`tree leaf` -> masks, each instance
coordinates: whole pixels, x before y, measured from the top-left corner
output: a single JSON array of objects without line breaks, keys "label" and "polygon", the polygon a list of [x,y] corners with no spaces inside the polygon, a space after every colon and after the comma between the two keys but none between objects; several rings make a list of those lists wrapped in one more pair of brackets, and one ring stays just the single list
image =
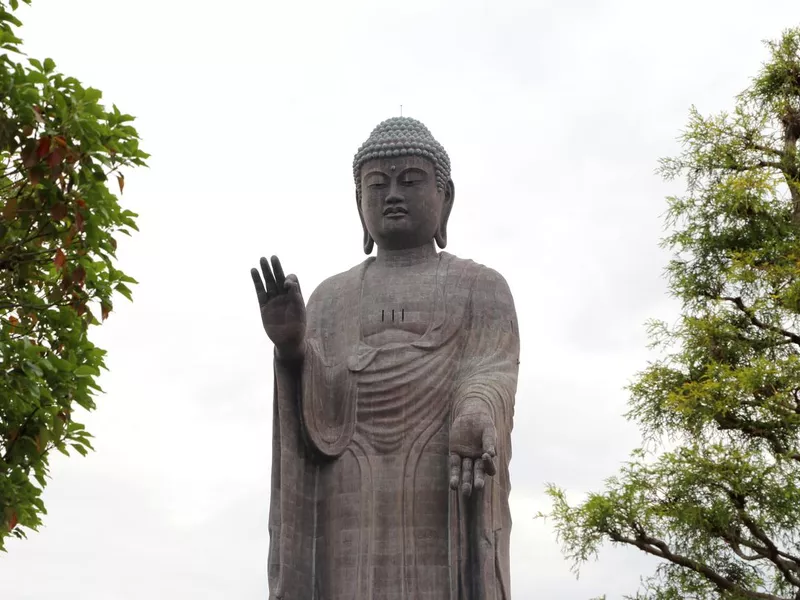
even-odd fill
[{"label": "tree leaf", "polygon": [[56,252],[55,256],[54,261],[55,266],[59,269],[63,269],[63,268],[66,263],[66,256],[63,251],[60,247]]},{"label": "tree leaf", "polygon": [[3,218],[8,221],[13,221],[16,217],[18,205],[18,200],[16,196],[10,196],[6,201],[3,211]]},{"label": "tree leaf", "polygon": [[82,286],[85,280],[86,276],[86,272],[84,268],[79,265],[73,270],[72,275],[72,280],[75,285]]},{"label": "tree leaf", "polygon": [[59,202],[52,207],[50,214],[52,219],[56,221],[62,221],[66,217],[67,213],[67,207],[65,203]]},{"label": "tree leaf", "polygon": [[99,376],[99,371],[95,368],[88,365],[83,365],[76,368],[73,373],[77,377],[88,377]]},{"label": "tree leaf", "polygon": [[40,138],[37,144],[36,151],[37,156],[40,160],[46,156],[50,152],[51,138],[45,135]]}]

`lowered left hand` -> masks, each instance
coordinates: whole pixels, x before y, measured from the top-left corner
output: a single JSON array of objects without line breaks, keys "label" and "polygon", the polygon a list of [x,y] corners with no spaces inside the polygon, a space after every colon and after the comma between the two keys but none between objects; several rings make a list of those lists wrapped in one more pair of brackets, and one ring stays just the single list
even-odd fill
[{"label": "lowered left hand", "polygon": [[496,468],[494,460],[496,456],[496,442],[497,434],[493,419],[484,401],[473,401],[467,400],[460,408],[451,425],[449,446],[450,456],[450,487],[454,490],[460,489],[465,496],[471,495],[473,489],[478,490],[484,488],[486,476],[495,476]]}]

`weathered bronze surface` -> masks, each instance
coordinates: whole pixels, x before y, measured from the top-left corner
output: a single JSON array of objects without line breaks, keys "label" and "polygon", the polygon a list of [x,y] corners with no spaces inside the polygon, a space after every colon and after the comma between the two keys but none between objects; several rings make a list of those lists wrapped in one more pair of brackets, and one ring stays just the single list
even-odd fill
[{"label": "weathered bronze surface", "polygon": [[436,250],[446,245],[446,227],[455,196],[448,155],[420,122],[401,116],[381,123],[354,157],[357,209],[364,229],[363,248],[368,255],[377,244],[377,256],[324,281],[304,304],[297,277],[285,274],[276,256],[252,271],[264,327],[275,346],[274,418],[269,566],[270,599],[295,600],[508,600],[510,516],[508,503],[512,421],[518,369],[519,339],[513,299],[504,278],[491,268]]}]

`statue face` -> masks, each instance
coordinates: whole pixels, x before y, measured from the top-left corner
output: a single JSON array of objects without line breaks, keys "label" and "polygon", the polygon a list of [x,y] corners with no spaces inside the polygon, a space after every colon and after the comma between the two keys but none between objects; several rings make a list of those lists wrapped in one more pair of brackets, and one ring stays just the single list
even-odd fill
[{"label": "statue face", "polygon": [[444,190],[437,189],[434,164],[423,157],[411,156],[370,160],[361,167],[361,203],[359,208],[366,228],[378,247],[391,250],[417,247],[432,241],[444,220],[448,217],[452,199],[452,185],[450,181]]}]

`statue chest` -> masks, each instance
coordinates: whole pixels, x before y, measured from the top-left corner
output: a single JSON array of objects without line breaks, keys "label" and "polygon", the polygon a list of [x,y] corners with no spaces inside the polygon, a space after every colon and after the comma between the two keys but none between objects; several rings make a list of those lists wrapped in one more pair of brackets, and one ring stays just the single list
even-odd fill
[{"label": "statue chest", "polygon": [[377,347],[388,344],[410,342],[420,338],[428,329],[433,317],[436,288],[436,270],[429,268],[376,271],[366,273],[363,284],[360,311],[362,337],[366,343]]}]

